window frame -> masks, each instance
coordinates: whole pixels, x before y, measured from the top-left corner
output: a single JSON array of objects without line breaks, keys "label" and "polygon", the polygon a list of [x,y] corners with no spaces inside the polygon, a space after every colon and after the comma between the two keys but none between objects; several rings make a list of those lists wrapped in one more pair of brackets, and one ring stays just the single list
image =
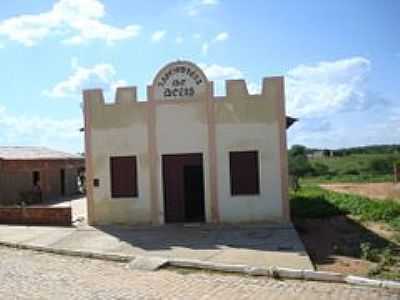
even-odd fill
[{"label": "window frame", "polygon": [[[260,183],[260,167],[261,169],[259,151],[257,150],[240,150],[238,151],[230,151],[228,152],[229,160],[229,164],[230,194],[232,197],[243,196],[256,196],[261,194]],[[236,159],[231,155],[237,155],[242,153],[243,154],[247,154],[254,153],[255,155],[256,162],[255,166],[255,170],[248,170],[255,173],[256,180],[255,187],[254,191],[250,192],[244,192],[240,191],[240,186],[238,187],[234,187],[235,182],[234,177],[233,168],[234,161],[232,160]]]}]

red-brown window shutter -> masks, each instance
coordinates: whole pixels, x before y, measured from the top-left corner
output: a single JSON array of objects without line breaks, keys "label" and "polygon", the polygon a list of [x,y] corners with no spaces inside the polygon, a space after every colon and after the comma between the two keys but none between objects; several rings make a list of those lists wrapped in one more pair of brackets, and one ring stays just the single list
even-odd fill
[{"label": "red-brown window shutter", "polygon": [[259,186],[259,162],[258,151],[237,151],[229,153],[230,163],[230,173],[231,195],[250,195],[259,194],[260,191]]},{"label": "red-brown window shutter", "polygon": [[124,197],[138,197],[137,176],[137,160],[135,156],[125,156],[123,157],[111,157],[110,160],[111,184],[111,193],[113,198]]}]

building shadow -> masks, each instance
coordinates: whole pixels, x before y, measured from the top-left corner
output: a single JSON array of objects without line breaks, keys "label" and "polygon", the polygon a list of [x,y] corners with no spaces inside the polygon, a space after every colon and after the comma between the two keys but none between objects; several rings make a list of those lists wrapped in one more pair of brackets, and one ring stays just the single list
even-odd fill
[{"label": "building shadow", "polygon": [[292,202],[292,221],[310,257],[314,263],[319,265],[330,264],[335,261],[337,256],[342,256],[355,259],[362,258],[362,253],[361,246],[368,243],[375,250],[381,251],[386,248],[389,248],[396,253],[400,253],[399,245],[391,241],[382,234],[378,234],[379,230],[378,224],[373,231],[365,226],[355,218],[349,216],[328,201],[323,197],[314,197],[316,198],[298,199]]}]

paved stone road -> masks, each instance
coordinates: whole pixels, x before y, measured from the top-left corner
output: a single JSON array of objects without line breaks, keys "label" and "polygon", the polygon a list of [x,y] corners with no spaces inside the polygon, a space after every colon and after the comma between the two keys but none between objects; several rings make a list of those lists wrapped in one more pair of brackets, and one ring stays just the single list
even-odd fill
[{"label": "paved stone road", "polygon": [[400,299],[400,295],[391,293],[386,290],[355,287],[341,285],[312,282],[290,281],[280,281],[268,279],[200,272],[185,273],[181,271],[162,270],[157,272],[140,272],[127,269],[125,264],[40,253],[26,250],[19,250],[0,247],[0,299],[129,299],[286,299]]}]

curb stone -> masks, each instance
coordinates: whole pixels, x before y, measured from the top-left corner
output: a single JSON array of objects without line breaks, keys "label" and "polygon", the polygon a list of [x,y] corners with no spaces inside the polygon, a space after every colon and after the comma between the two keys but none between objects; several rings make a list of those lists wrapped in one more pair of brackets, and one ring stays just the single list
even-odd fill
[{"label": "curb stone", "polygon": [[246,271],[248,267],[247,265],[229,264],[216,263],[212,262],[198,260],[188,259],[171,258],[169,259],[168,260],[168,265],[178,267],[187,267],[199,269],[206,269],[210,270],[226,272],[235,273],[246,273]]},{"label": "curb stone", "polygon": [[150,271],[155,271],[161,268],[167,264],[168,264],[168,260],[169,259],[160,257],[152,256],[137,256],[130,262],[129,262],[127,267],[133,270]]},{"label": "curb stone", "polygon": [[303,279],[307,280],[318,281],[334,282],[339,283],[344,283],[344,279],[346,275],[341,273],[330,272],[320,271],[304,270],[303,273]]},{"label": "curb stone", "polygon": [[349,275],[345,277],[345,282],[350,284],[357,285],[375,287],[382,287],[383,285],[383,281],[381,280],[370,279],[362,277]]},{"label": "curb stone", "polygon": [[252,267],[250,266],[245,269],[245,273],[251,276],[262,276],[273,277],[270,270],[271,269],[259,267]]},{"label": "curb stone", "polygon": [[283,278],[292,279],[303,279],[303,270],[297,269],[287,268],[271,267],[270,270],[270,274],[271,274],[273,278],[280,278],[285,279]]},{"label": "curb stone", "polygon": [[[207,261],[189,259],[171,258],[162,258],[163,262],[160,267],[169,266],[192,268],[232,273],[238,273],[253,276],[263,276],[273,278],[288,279],[292,279],[338,283],[342,283],[359,286],[366,286],[376,288],[383,288],[396,290],[400,290],[400,281],[380,280],[332,272],[317,271],[276,267],[253,267],[245,265],[216,263]],[[118,262],[123,262],[127,263],[132,262],[136,257],[132,255],[110,254],[97,252],[56,248],[0,241],[0,246],[4,246],[19,249],[23,249],[69,256],[74,256]],[[161,259],[149,256],[148,259]]]}]

